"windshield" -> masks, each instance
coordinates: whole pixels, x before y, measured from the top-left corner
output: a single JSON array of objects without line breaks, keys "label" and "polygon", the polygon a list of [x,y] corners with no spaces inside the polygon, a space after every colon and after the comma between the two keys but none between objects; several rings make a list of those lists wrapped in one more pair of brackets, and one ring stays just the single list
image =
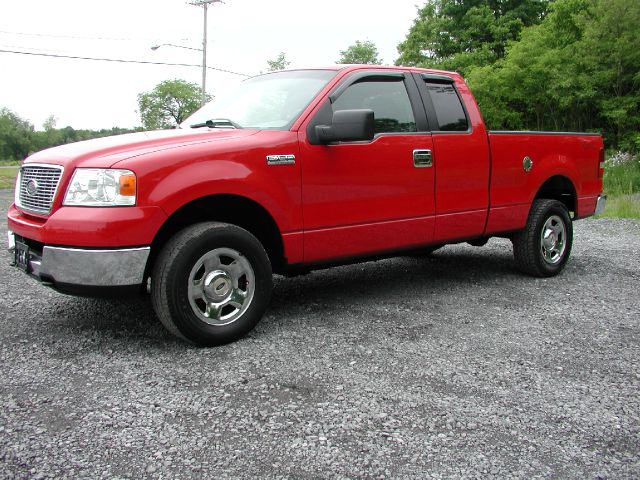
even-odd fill
[{"label": "windshield", "polygon": [[254,77],[242,82],[225,94],[208,103],[189,117],[181,124],[181,128],[200,127],[206,126],[212,128],[239,128],[287,130],[312,100],[337,72],[328,70],[300,70],[271,73]]}]

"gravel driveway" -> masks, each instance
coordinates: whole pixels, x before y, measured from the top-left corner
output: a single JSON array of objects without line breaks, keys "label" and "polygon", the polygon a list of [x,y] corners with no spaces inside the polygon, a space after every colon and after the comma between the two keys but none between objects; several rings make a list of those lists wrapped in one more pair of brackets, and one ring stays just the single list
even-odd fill
[{"label": "gravel driveway", "polygon": [[[196,349],[171,338],[155,319],[148,298],[110,301],[67,297],[43,287],[12,268],[4,248],[0,254],[0,468],[1,478],[396,478],[489,477],[640,478],[640,221],[587,220],[576,223],[575,251],[563,275],[550,279],[533,279],[514,272],[509,241],[493,239],[486,247],[448,246],[429,258],[400,258],[327,270],[296,278],[277,277],[273,300],[267,315],[250,336],[234,344],[212,349]],[[0,191],[0,208],[6,212],[12,192]]]}]

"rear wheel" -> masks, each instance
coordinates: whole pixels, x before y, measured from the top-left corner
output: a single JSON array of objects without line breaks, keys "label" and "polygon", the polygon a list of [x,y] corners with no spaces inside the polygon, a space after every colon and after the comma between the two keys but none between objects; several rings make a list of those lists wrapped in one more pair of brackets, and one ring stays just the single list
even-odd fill
[{"label": "rear wheel", "polygon": [[533,202],[525,229],[513,236],[512,240],[515,262],[518,269],[531,275],[542,277],[548,277],[556,275],[561,272],[569,258],[572,246],[573,236],[572,222],[568,210],[564,204],[556,200],[538,199]]},{"label": "rear wheel", "polygon": [[268,256],[259,241],[247,231],[234,225],[206,222],[188,227],[177,234],[165,245],[156,262],[152,274],[152,286],[151,293],[154,310],[165,327],[175,335],[198,345],[209,346],[224,344],[241,338],[257,324],[267,307],[272,291],[272,273]]}]

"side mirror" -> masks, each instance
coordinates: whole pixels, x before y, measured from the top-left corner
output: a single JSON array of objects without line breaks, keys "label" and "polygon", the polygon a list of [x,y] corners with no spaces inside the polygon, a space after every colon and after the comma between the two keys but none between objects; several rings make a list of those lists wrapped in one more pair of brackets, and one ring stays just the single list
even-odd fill
[{"label": "side mirror", "polygon": [[340,110],[333,113],[332,125],[319,125],[315,127],[316,134],[319,142],[323,144],[340,141],[361,141],[372,140],[374,136],[374,112],[369,109],[360,109],[356,110]]}]

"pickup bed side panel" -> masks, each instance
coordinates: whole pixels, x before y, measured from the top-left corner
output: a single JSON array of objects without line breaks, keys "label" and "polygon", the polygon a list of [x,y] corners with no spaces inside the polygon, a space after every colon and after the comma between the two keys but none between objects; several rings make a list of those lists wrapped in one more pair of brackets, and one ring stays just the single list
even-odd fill
[{"label": "pickup bed side panel", "polygon": [[[525,226],[530,206],[538,191],[549,178],[559,176],[567,178],[572,184],[575,190],[577,207],[576,211],[578,218],[593,214],[597,197],[602,192],[602,180],[598,178],[599,152],[603,142],[599,135],[581,134],[558,134],[543,132],[489,132],[489,139],[492,156],[492,172],[490,192],[491,204],[486,233],[491,234],[519,230]],[[528,173],[525,168],[525,157],[529,157],[533,164]]]}]

